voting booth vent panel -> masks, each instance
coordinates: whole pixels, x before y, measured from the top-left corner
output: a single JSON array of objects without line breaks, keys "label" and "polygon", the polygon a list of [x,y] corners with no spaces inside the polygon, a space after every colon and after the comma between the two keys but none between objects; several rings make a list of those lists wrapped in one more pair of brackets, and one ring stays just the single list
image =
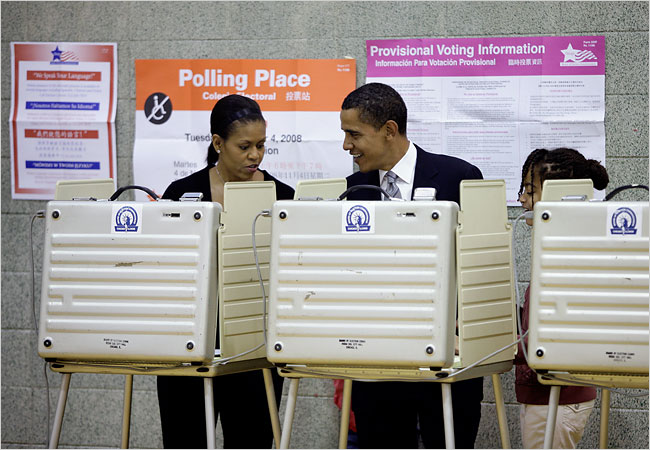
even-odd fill
[{"label": "voting booth vent panel", "polygon": [[534,215],[532,266],[530,302],[529,364],[535,369],[560,370],[572,372],[591,372],[641,374],[648,374],[649,304],[649,269],[648,202],[593,202],[577,201],[549,202],[542,201],[535,204]]},{"label": "voting booth vent panel", "polygon": [[455,264],[454,233],[457,221],[458,206],[452,202],[398,202],[310,201],[280,202],[274,204],[272,223],[270,306],[267,356],[271,362],[341,365],[350,367],[380,365],[391,367],[449,367],[453,361],[453,332],[455,313]]},{"label": "voting booth vent panel", "polygon": [[212,360],[214,355],[217,295],[216,271],[207,269],[216,267],[216,240],[220,207],[215,203],[54,201],[47,205],[38,352],[42,358],[85,361],[203,362]]},{"label": "voting booth vent panel", "polygon": [[[467,366],[516,340],[516,330],[512,254],[512,229],[507,216],[505,180],[463,180],[461,184],[461,209],[457,234],[459,356],[457,365],[461,367]],[[485,364],[513,360],[516,347],[512,346],[481,363]]]},{"label": "voting booth vent panel", "polygon": [[[221,227],[218,234],[219,250],[219,291],[222,297],[219,303],[221,357],[230,357],[244,353],[264,343],[264,307],[261,288],[255,261],[252,243],[252,226],[257,214],[264,210],[270,210],[276,199],[275,184],[271,181],[265,182],[245,182],[227,183],[224,192],[224,210],[221,214]],[[258,259],[266,290],[268,293],[270,233],[271,223],[269,219],[261,217],[256,221],[255,237]],[[243,361],[265,357],[265,350],[263,346],[257,350],[238,357],[236,361]]]}]

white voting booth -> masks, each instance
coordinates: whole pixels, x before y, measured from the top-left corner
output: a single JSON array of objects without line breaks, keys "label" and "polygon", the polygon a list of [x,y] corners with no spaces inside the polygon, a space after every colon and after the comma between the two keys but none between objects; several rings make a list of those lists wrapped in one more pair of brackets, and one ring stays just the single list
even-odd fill
[{"label": "white voting booth", "polygon": [[[218,203],[191,201],[124,202],[120,201],[52,201],[47,204],[38,351],[50,364],[51,369],[64,374],[50,446],[57,447],[71,372],[127,374],[121,447],[128,447],[132,381],[133,374],[199,376],[204,378],[208,447],[215,448],[215,422],[212,395],[212,376],[263,368],[276,443],[279,439],[279,423],[269,368],[264,349],[263,301],[252,248],[251,224],[260,210],[270,209],[275,199],[274,182],[226,183],[223,210]],[[270,223],[263,220],[256,231],[258,252],[264,279],[268,279]],[[219,335],[219,348],[215,350],[217,331]]]},{"label": "white voting booth", "polygon": [[[545,448],[551,447],[559,397],[560,385],[590,383],[601,386],[648,389],[649,339],[649,275],[648,202],[589,201],[593,193],[592,185],[587,181],[587,191],[580,192],[580,182],[573,180],[555,180],[543,188],[541,201],[534,205],[532,265],[530,293],[530,314],[527,358],[530,366],[537,371],[540,382],[552,385]],[[607,431],[601,427],[601,448],[606,444]],[[609,405],[609,391],[603,390],[603,406]]]},{"label": "white voting booth", "polygon": [[[278,201],[273,206],[267,356],[280,370],[281,375],[292,378],[281,443],[282,448],[288,447],[299,379],[305,377],[344,378],[345,382],[339,446],[346,447],[352,379],[442,382],[447,447],[454,447],[450,382],[493,374],[504,448],[509,444],[498,374],[511,370],[515,350],[516,330],[511,251],[511,228],[507,218],[504,181],[466,180],[461,185],[461,211],[455,202],[430,200],[414,201]],[[459,355],[454,354],[456,316],[458,323]],[[307,197],[334,198],[337,194],[315,195],[313,190]],[[295,197],[301,198],[299,185]]]}]

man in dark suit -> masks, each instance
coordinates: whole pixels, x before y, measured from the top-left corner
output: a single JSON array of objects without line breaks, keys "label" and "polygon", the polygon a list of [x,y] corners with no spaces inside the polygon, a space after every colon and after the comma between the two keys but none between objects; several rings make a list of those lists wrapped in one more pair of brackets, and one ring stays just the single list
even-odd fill
[{"label": "man in dark suit", "polygon": [[[411,200],[416,187],[434,187],[437,192],[436,199],[459,202],[459,186],[462,179],[482,179],[482,174],[478,168],[460,159],[444,155],[428,153],[408,140],[406,135],[407,109],[402,97],[390,86],[379,83],[369,83],[355,90],[345,98],[340,115],[342,129],[345,133],[343,148],[351,153],[360,170],[347,178],[348,187],[367,184],[381,187],[393,196]],[[441,388],[439,384],[423,382],[366,382],[354,381],[352,392],[352,409],[355,415],[360,448],[418,448],[418,429],[426,448],[445,448]],[[482,378],[451,383],[456,448],[473,448],[481,416]],[[381,200],[379,191],[367,189],[355,191],[348,195],[348,200]]]}]

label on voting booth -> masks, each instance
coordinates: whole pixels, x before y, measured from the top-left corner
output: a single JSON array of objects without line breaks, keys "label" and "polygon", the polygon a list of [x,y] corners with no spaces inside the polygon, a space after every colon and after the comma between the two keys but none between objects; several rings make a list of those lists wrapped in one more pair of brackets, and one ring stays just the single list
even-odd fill
[{"label": "label on voting booth", "polygon": [[114,205],[112,209],[112,216],[111,233],[117,233],[130,234],[134,233],[138,234],[141,233],[142,226],[142,204],[120,204]]},{"label": "label on voting booth", "polygon": [[643,226],[643,215],[640,207],[615,205],[608,207],[606,230],[607,236],[628,238],[633,237],[642,237],[641,231]]},{"label": "label on voting booth", "polygon": [[342,233],[347,234],[354,233],[375,234],[375,214],[374,203],[368,202],[369,203],[357,204],[353,203],[352,206],[348,206],[344,203],[342,209]]}]

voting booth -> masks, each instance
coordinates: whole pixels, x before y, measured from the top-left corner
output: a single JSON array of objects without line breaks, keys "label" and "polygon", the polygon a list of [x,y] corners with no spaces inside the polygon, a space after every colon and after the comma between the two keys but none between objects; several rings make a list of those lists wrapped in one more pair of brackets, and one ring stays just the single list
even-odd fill
[{"label": "voting booth", "polygon": [[[451,412],[450,382],[506,372],[511,369],[516,340],[511,252],[511,229],[507,219],[504,181],[468,180],[461,184],[461,211],[455,202],[428,199],[415,201],[277,201],[272,210],[272,228],[267,358],[280,368],[280,375],[292,378],[281,446],[287,447],[299,377],[345,378],[344,404],[339,445],[345,448],[351,379],[422,381],[443,381],[443,398],[448,407],[445,424],[448,446],[453,446],[453,420]],[[454,355],[456,322],[458,326],[459,353]]]},{"label": "voting booth", "polygon": [[175,362],[206,363],[214,358],[216,320],[216,241],[221,209],[218,204],[203,202],[123,202],[48,202],[46,213],[46,227],[39,336],[39,355],[47,359],[86,361]]},{"label": "voting booth", "polygon": [[[548,424],[554,424],[560,385],[592,383],[599,386],[648,389],[649,342],[649,273],[648,202],[589,201],[589,196],[576,191],[575,181],[554,181],[558,194],[545,196],[548,187],[544,184],[542,200],[534,205],[534,215],[528,347],[528,363],[537,373],[541,383],[552,385]],[[547,429],[548,440],[544,447],[549,448],[552,442],[552,429]]]},{"label": "voting booth", "polygon": [[399,367],[449,367],[453,362],[454,342],[446,339],[446,330],[455,328],[455,281],[453,236],[459,207],[453,202],[284,202],[274,204],[270,300],[273,307],[270,317],[267,354],[270,362],[330,365],[357,365]]},{"label": "voting booth", "polygon": [[[265,368],[265,374],[275,433],[279,436],[277,412],[264,346],[264,305],[252,247],[251,223],[261,209],[270,209],[275,199],[274,182],[226,183],[224,194],[224,210],[218,203],[195,201],[122,202],[118,201],[52,201],[47,204],[38,353],[50,363],[51,369],[65,374],[50,446],[57,445],[71,372],[127,374],[122,446],[127,447],[132,374],[202,376],[206,392],[206,425],[209,446],[214,447],[215,422],[212,401],[212,376]],[[256,233],[259,259],[268,280],[270,222],[260,222]],[[191,195],[187,199],[199,200],[201,196]]]}]

